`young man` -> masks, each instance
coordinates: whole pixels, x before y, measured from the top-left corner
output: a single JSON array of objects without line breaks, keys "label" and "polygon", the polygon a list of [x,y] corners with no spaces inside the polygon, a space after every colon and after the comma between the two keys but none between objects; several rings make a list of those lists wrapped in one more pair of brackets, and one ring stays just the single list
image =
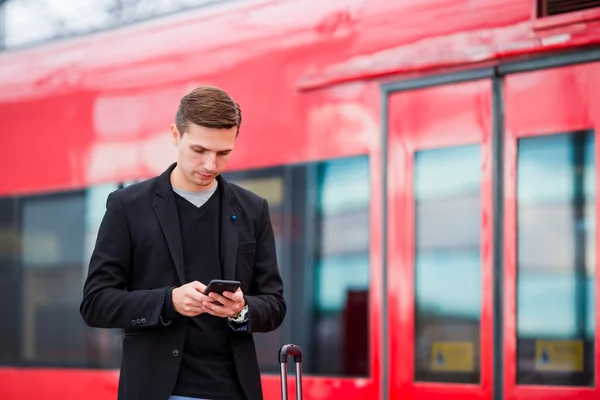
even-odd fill
[{"label": "young man", "polygon": [[[92,327],[124,329],[123,353],[118,400],[235,399],[262,399],[260,375],[252,333],[273,331],[280,326],[286,313],[282,282],[277,266],[274,236],[266,200],[223,179],[220,175],[232,154],[241,123],[241,108],[223,90],[211,87],[199,87],[182,98],[171,131],[173,143],[178,150],[177,161],[159,176],[114,192],[108,196],[106,210],[91,259],[80,310],[85,323]],[[211,279],[239,280],[242,287],[235,292],[202,294]]]}]

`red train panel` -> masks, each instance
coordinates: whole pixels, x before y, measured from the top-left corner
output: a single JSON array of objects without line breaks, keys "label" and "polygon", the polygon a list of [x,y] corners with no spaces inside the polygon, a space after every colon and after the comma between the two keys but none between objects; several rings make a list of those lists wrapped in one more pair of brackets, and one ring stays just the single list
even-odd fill
[{"label": "red train panel", "polygon": [[[7,134],[0,152],[0,168],[12,171],[0,184],[0,194],[32,192],[87,186],[101,182],[127,179],[156,174],[172,156],[164,135],[165,127],[173,118],[170,106],[190,87],[197,84],[219,85],[231,92],[245,107],[246,118],[238,149],[240,154],[232,161],[232,169],[246,169],[335,155],[333,148],[339,141],[321,146],[321,130],[305,125],[319,116],[308,109],[300,90],[334,82],[394,74],[422,74],[429,70],[493,62],[501,57],[531,54],[598,42],[600,26],[595,20],[573,26],[535,31],[532,20],[532,2],[528,0],[490,1],[477,6],[468,0],[407,2],[380,0],[372,2],[333,0],[326,3],[305,0],[292,3],[280,1],[244,5],[231,9],[193,12],[164,22],[150,22],[101,34],[0,55],[0,119]],[[22,137],[26,132],[30,142],[24,157],[14,150],[23,146]],[[260,148],[249,145],[257,141],[264,145]],[[352,144],[344,142],[343,152]]]}]

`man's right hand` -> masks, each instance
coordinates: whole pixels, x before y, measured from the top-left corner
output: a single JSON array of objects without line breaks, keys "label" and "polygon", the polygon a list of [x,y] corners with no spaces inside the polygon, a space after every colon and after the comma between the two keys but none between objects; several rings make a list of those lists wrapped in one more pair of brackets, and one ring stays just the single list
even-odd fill
[{"label": "man's right hand", "polygon": [[207,311],[202,305],[202,301],[212,301],[211,298],[203,294],[203,292],[206,286],[198,281],[193,281],[172,290],[172,300],[175,311],[182,315],[190,317],[194,317],[203,313]]}]

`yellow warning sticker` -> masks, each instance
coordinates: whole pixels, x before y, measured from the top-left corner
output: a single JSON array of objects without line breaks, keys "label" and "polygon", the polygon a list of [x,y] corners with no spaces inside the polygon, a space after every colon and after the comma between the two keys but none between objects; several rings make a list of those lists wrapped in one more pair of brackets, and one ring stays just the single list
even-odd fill
[{"label": "yellow warning sticker", "polygon": [[541,371],[581,372],[584,368],[583,341],[579,340],[537,340],[535,352],[535,369]]},{"label": "yellow warning sticker", "polygon": [[474,368],[474,346],[472,342],[462,341],[440,341],[432,343],[431,364],[431,371],[473,372]]}]

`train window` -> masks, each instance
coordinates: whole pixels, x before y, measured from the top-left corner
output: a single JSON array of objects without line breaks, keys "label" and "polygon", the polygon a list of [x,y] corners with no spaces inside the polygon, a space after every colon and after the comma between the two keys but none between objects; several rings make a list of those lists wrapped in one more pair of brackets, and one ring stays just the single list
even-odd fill
[{"label": "train window", "polygon": [[517,347],[518,384],[585,386],[594,384],[594,333],[595,317],[594,300],[595,252],[595,139],[592,131],[579,131],[546,136],[520,139],[518,143],[517,186]]},{"label": "train window", "polygon": [[83,192],[74,192],[23,198],[21,209],[21,227],[22,249],[21,257],[22,273],[22,297],[21,326],[22,332],[21,355],[23,364],[43,364],[80,365],[83,345],[82,321],[77,308],[81,298],[82,274],[84,261],[83,242],[85,227],[85,196]]},{"label": "train window", "polygon": [[414,168],[415,246],[414,261],[415,287],[415,380],[422,381],[468,383],[479,383],[480,376],[481,257],[480,253],[481,235],[481,148],[478,144],[420,151],[415,154]]},{"label": "train window", "polygon": [[365,376],[369,374],[368,354],[369,233],[369,206],[370,194],[368,157],[361,157],[331,160],[303,165],[290,165],[277,169],[228,174],[226,178],[248,188],[268,199],[277,243],[280,270],[284,281],[288,311],[284,324],[275,332],[255,337],[262,373],[277,373],[279,365],[275,356],[276,347],[288,342],[299,344],[306,355],[303,369],[305,373],[314,375]]},{"label": "train window", "polygon": [[0,335],[0,364],[9,365],[88,367],[99,368],[118,368],[120,357],[120,331],[96,330],[85,326],[79,313],[83,282],[87,273],[88,261],[96,236],[97,229],[105,209],[106,196],[118,185],[103,185],[89,190],[0,200],[0,286],[1,306],[10,305],[7,309],[2,308],[3,322],[11,329],[2,329]]},{"label": "train window", "polygon": [[565,0],[537,0],[538,17],[546,17],[575,12],[595,8],[599,8],[600,4],[596,1]]},{"label": "train window", "polygon": [[317,165],[316,173],[317,183],[314,225],[306,231],[312,239],[307,241],[307,249],[313,249],[306,265],[312,265],[312,277],[305,283],[309,288],[312,283],[313,299],[311,320],[306,322],[312,329],[310,342],[306,344],[309,351],[307,358],[308,372],[329,375],[360,376],[368,375],[368,341],[369,245],[369,206],[370,194],[368,157],[359,157],[325,162]]}]

